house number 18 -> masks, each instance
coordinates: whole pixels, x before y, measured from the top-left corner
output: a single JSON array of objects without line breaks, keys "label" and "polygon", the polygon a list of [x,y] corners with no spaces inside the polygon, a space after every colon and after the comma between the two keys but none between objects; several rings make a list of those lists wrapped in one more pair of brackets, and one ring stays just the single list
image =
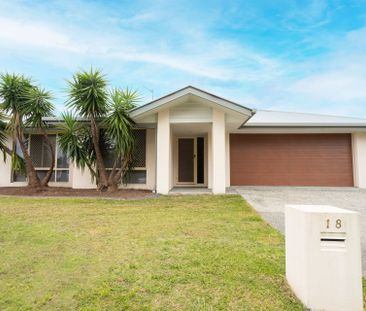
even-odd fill
[{"label": "house number 18", "polygon": [[[337,219],[335,222],[335,228],[338,229],[342,228],[342,223],[341,219]],[[327,219],[326,222],[326,229],[329,229],[330,227],[330,219]]]}]

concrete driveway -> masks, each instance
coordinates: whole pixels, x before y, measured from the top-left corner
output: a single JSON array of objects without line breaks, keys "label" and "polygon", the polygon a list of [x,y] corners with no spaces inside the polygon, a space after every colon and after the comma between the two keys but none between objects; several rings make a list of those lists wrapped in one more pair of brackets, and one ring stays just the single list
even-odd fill
[{"label": "concrete driveway", "polygon": [[366,190],[354,188],[322,188],[300,187],[234,187],[233,190],[243,196],[248,202],[254,208],[259,212],[266,221],[281,232],[284,233],[284,208],[286,204],[317,204],[332,205],[341,208],[348,209],[359,212],[360,217],[362,252],[363,264],[363,273],[366,277]]}]

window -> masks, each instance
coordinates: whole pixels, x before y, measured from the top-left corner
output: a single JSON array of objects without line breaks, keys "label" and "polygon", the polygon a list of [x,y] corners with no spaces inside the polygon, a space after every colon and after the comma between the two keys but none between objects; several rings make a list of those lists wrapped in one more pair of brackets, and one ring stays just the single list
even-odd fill
[{"label": "window", "polygon": [[[52,158],[50,154],[50,148],[43,135],[31,134],[28,143],[28,149],[29,153],[34,165],[38,176],[41,180],[45,177],[50,166],[52,161]],[[69,182],[69,162],[66,156],[59,147],[57,143],[57,135],[53,134],[54,135],[48,135],[49,140],[50,140],[54,150],[55,154],[55,164],[53,174],[51,175],[50,182]],[[13,182],[26,181],[26,177],[18,172],[14,171],[13,174]],[[18,150],[19,146],[14,147]],[[22,154],[17,151],[20,156]]]},{"label": "window", "polygon": [[[16,171],[18,170],[13,170],[12,175],[12,181],[15,182],[26,182],[27,180],[26,174],[22,172]],[[23,153],[21,149],[19,144],[18,143],[14,146],[16,154],[22,158],[24,158],[23,155]],[[25,143],[27,147],[28,145],[28,136],[25,136]]]},{"label": "window", "polygon": [[[146,129],[134,129],[133,133],[135,137],[135,147],[133,156],[132,169],[128,174],[127,179],[127,184],[146,184]],[[114,149],[113,143],[109,142],[105,142],[102,148],[103,155],[104,161],[107,171],[111,171],[113,167],[115,157],[113,149]]]}]

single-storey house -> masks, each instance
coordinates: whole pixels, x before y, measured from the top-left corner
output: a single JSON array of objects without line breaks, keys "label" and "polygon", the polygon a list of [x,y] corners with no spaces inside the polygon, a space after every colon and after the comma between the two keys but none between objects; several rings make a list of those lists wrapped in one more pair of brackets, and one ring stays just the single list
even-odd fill
[{"label": "single-storey house", "polygon": [[[366,188],[366,119],[310,114],[255,110],[191,86],[179,90],[131,110],[130,115],[136,123],[137,144],[135,164],[127,187],[154,190],[162,194],[168,194],[173,187],[206,187],[216,194],[225,193],[227,187],[241,185],[300,186],[320,186],[357,187]],[[82,171],[69,161],[56,146],[56,155],[55,173],[49,186],[63,186],[75,188],[95,188],[88,170]],[[44,174],[50,162],[42,136],[32,132],[28,145],[30,153],[40,175]],[[18,186],[26,184],[25,177],[12,172],[10,160],[0,162],[0,186]],[[51,139],[57,140],[57,131],[50,129]],[[50,118],[48,122],[59,122],[59,120]]]}]

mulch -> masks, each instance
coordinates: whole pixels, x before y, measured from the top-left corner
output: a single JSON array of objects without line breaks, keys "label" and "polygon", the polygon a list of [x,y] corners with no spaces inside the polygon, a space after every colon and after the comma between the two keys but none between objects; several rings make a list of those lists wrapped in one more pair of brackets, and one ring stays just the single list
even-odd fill
[{"label": "mulch", "polygon": [[42,189],[37,189],[26,187],[0,187],[0,195],[5,196],[19,196],[42,197],[89,197],[102,198],[125,199],[141,199],[155,197],[156,195],[151,191],[144,190],[122,189],[113,192],[105,191],[102,192],[95,189],[76,189],[60,187],[49,187]]}]

